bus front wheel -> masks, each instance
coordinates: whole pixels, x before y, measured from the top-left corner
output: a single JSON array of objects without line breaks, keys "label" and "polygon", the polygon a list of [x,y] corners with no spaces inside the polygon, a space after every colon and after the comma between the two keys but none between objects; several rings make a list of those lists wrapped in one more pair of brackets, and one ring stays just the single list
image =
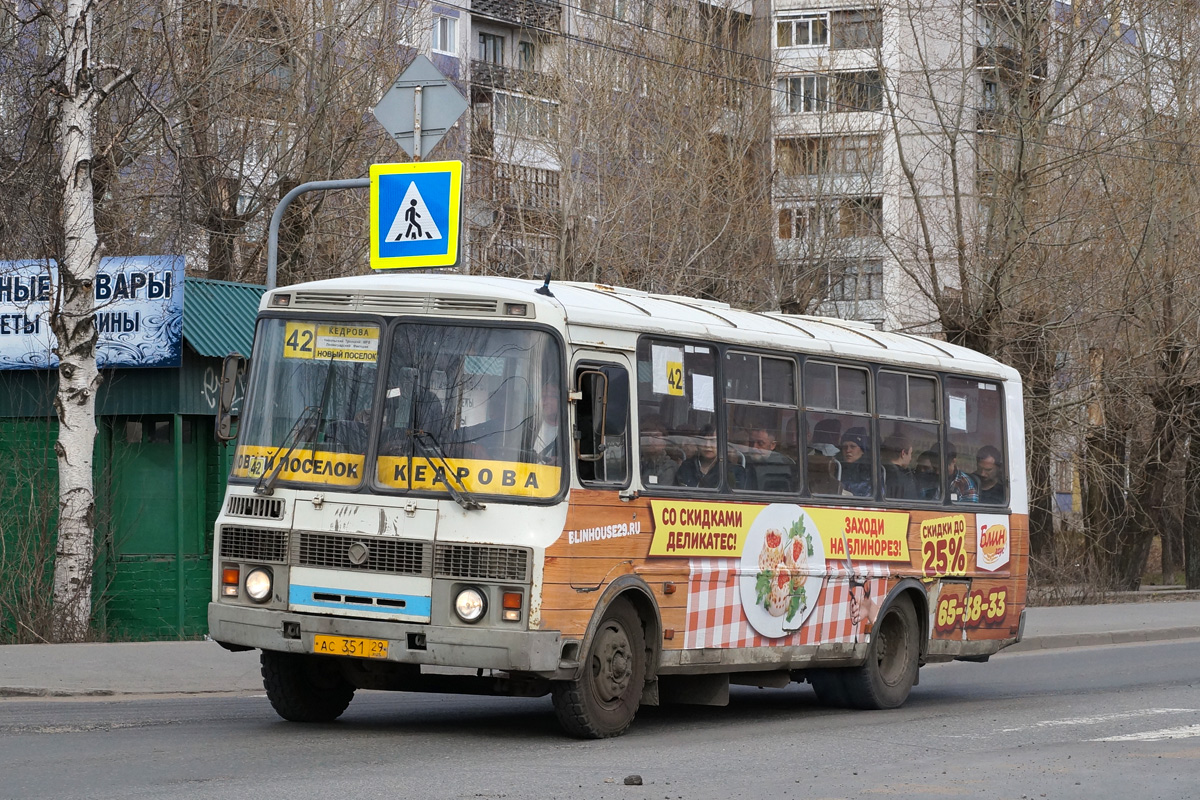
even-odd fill
[{"label": "bus front wheel", "polygon": [[560,723],[569,734],[582,738],[606,738],[620,735],[630,726],[638,709],[646,675],[646,649],[641,621],[632,605],[625,600],[619,598],[606,609],[589,646],[582,674],[577,679],[555,682],[552,688],[553,704]]},{"label": "bus front wheel", "polygon": [[919,664],[919,627],[913,603],[907,595],[900,595],[887,608],[874,625],[866,662],[860,667],[846,670],[843,674],[847,699],[853,707],[872,710],[897,708],[905,702],[915,681]]},{"label": "bus front wheel", "polygon": [[295,722],[330,722],[342,714],[353,698],[355,687],[344,679],[333,664],[316,656],[263,650],[261,657],[261,671],[267,696],[272,706],[281,718]]}]

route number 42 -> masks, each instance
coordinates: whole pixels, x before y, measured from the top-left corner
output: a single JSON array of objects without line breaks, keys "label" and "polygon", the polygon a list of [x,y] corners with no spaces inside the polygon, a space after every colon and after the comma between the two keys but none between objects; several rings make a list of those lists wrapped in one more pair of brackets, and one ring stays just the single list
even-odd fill
[{"label": "route number 42", "polygon": [[666,366],[668,390],[668,394],[674,396],[684,396],[684,390],[683,365],[681,362],[667,361]]},{"label": "route number 42", "polygon": [[288,322],[285,327],[285,335],[283,352],[284,358],[295,358],[312,359],[314,355],[314,350],[316,335],[315,327],[309,324]]}]

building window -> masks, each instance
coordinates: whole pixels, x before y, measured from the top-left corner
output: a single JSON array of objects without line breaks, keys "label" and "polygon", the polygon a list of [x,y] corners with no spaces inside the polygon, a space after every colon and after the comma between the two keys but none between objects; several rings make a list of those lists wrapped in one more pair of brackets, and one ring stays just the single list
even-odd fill
[{"label": "building window", "polygon": [[457,18],[434,15],[432,33],[432,49],[436,52],[457,56]]},{"label": "building window", "polygon": [[518,44],[518,68],[532,71],[537,69],[537,52],[535,43],[530,41],[520,41]]},{"label": "building window", "polygon": [[640,9],[640,25],[647,27],[652,27],[655,20],[655,9],[653,0],[641,0]]},{"label": "building window", "polygon": [[997,82],[985,80],[982,85],[982,95],[981,106],[982,110],[992,112],[997,110],[999,103],[999,86]]},{"label": "building window", "polygon": [[817,74],[784,78],[776,84],[783,101],[785,113],[808,113],[832,110],[846,112],[883,110],[883,82],[879,71],[838,73],[831,75]]},{"label": "building window", "polygon": [[840,205],[839,213],[838,238],[854,238],[879,235],[882,225],[883,203],[882,197],[856,197],[843,200]]},{"label": "building window", "polygon": [[828,235],[835,229],[838,208],[836,204],[821,203],[780,209],[778,217],[778,235],[780,239],[804,239],[808,237],[820,237]]},{"label": "building window", "polygon": [[496,130],[518,135],[540,138],[550,138],[557,132],[557,104],[548,100],[498,92],[494,96],[494,117]]},{"label": "building window", "polygon": [[776,141],[776,168],[781,175],[786,177],[819,174],[825,170],[828,163],[829,147],[826,139],[815,137],[780,139]]},{"label": "building window", "polygon": [[479,47],[478,58],[481,62],[498,65],[504,65],[504,52],[505,38],[501,35],[480,32],[479,37]]},{"label": "building window", "polygon": [[807,113],[828,110],[829,98],[829,77],[825,75],[810,75],[786,78],[779,81],[778,89],[784,99],[784,107],[787,113]]},{"label": "building window", "polygon": [[876,159],[879,149],[878,137],[863,136],[859,137],[809,137],[776,139],[776,169],[782,177],[789,177],[827,173],[848,174],[870,174],[874,172]]},{"label": "building window", "polygon": [[882,260],[872,259],[859,262],[851,261],[836,261],[829,265],[827,299],[841,302],[850,301],[873,300],[882,299],[883,269]]},{"label": "building window", "polygon": [[883,85],[880,73],[876,71],[869,72],[841,73],[836,76],[834,104],[836,111],[877,111],[882,110]]},{"label": "building window", "polygon": [[793,17],[787,17],[779,19],[776,24],[777,47],[822,46],[829,44],[829,36],[828,15],[824,14]]},{"label": "building window", "polygon": [[876,10],[834,11],[830,19],[831,36],[830,49],[878,49],[882,42],[882,25],[880,12]]}]

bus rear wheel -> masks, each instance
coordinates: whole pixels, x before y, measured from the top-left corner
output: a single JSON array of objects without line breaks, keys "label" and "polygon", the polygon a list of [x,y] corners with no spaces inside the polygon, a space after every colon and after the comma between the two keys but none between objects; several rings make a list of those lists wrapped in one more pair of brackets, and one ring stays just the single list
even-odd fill
[{"label": "bus rear wheel", "polygon": [[861,667],[846,670],[843,676],[848,701],[853,707],[871,710],[897,708],[905,702],[915,682],[919,664],[919,627],[913,603],[907,595],[901,595],[890,604],[874,625],[866,662]]},{"label": "bus rear wheel", "polygon": [[639,706],[646,673],[646,649],[641,621],[631,604],[620,598],[606,609],[589,646],[582,674],[579,678],[567,681],[556,681],[552,688],[552,699],[559,722],[570,736],[595,739],[612,737],[622,734],[633,721]]},{"label": "bus rear wheel", "polygon": [[284,719],[295,722],[329,722],[340,716],[350,704],[356,688],[343,678],[335,664],[316,656],[263,650],[261,657],[261,671],[267,696],[273,708]]}]

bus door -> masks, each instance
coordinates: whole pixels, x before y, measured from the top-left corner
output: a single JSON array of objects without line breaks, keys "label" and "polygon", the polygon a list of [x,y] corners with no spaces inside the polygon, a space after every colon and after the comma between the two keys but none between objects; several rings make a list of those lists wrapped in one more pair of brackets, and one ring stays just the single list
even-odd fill
[{"label": "bus door", "polygon": [[629,364],[623,357],[606,354],[595,359],[584,356],[574,366],[571,390],[578,394],[574,406],[572,436],[577,477],[585,487],[619,489],[628,487],[630,482]]}]

